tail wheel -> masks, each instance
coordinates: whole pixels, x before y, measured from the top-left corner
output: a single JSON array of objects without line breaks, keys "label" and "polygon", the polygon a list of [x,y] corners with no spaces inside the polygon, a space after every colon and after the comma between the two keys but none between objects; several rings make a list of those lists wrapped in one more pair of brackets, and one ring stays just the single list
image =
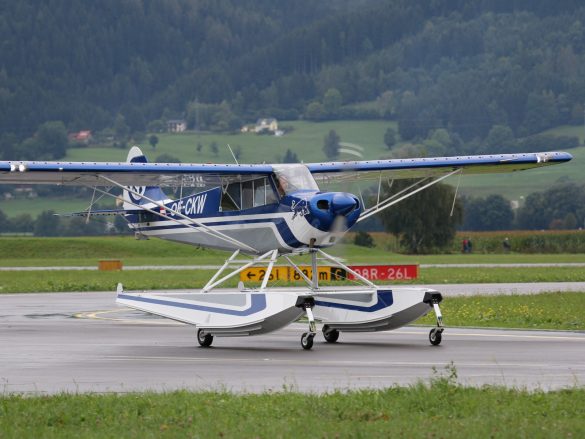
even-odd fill
[{"label": "tail wheel", "polygon": [[205,333],[202,329],[198,329],[197,334],[197,339],[199,344],[203,347],[210,347],[213,341],[213,337],[211,334]]},{"label": "tail wheel", "polygon": [[327,328],[329,327],[325,326],[323,328],[323,335],[326,341],[330,343],[336,343],[339,338],[340,334],[338,330]]}]

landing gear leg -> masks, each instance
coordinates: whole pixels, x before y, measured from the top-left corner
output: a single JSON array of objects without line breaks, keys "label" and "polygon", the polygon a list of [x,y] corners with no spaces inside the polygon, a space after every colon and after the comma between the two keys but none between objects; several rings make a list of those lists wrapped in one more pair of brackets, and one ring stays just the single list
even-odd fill
[{"label": "landing gear leg", "polygon": [[433,300],[432,305],[436,316],[437,326],[430,331],[429,336],[429,340],[432,345],[436,346],[440,344],[442,340],[442,334],[444,330],[442,315],[441,311],[439,307],[439,300]]},{"label": "landing gear leg", "polygon": [[313,340],[316,334],[316,325],[312,309],[314,306],[314,298],[307,298],[301,306],[305,310],[309,323],[309,332],[302,333],[301,342],[302,349],[309,350],[313,347]]}]

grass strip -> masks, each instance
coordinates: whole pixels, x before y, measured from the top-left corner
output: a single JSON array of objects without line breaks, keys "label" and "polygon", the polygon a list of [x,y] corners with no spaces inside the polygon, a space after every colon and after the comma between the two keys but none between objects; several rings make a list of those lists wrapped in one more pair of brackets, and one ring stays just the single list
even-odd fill
[{"label": "grass strip", "polygon": [[[467,297],[448,297],[443,300],[441,307],[444,317],[444,322],[447,327],[461,326],[538,329],[573,330],[585,330],[585,294],[570,292],[554,292],[534,295],[471,296]],[[419,324],[435,325],[435,318],[433,312],[415,322]]]},{"label": "grass strip", "polygon": [[[97,266],[99,259],[121,259],[125,265],[221,265],[230,253],[206,249],[155,239],[140,242],[131,237],[111,237],[42,238],[28,237],[0,237],[0,266],[51,266],[84,265]],[[376,240],[380,244],[372,249],[351,244],[340,244],[329,249],[329,253],[343,258],[351,264],[454,264],[507,263],[566,263],[585,262],[585,253],[569,254],[521,254],[517,253],[501,254],[463,254],[459,252],[433,255],[406,255],[390,252],[386,249],[394,238],[386,234],[379,234]]]},{"label": "grass strip", "polygon": [[179,391],[170,393],[112,394],[63,394],[52,396],[27,397],[14,395],[0,397],[0,436],[4,438],[39,437],[48,438],[73,437],[104,438],[119,437],[241,437],[245,438],[316,437],[442,437],[457,438],[482,437],[585,437],[585,389],[575,388],[554,392],[513,390],[496,387],[468,388],[455,384],[451,378],[437,378],[427,385],[421,383],[405,388],[396,387],[378,391],[370,390],[314,395],[301,394],[288,391],[262,394],[198,393]]},{"label": "grass strip", "polygon": [[[110,272],[66,270],[58,271],[12,272],[0,272],[0,293],[91,291],[107,291],[114,290],[118,282],[122,282],[127,290],[174,289],[201,288],[213,274],[213,270],[143,270]],[[557,267],[549,269],[521,267],[511,268],[475,268],[427,268],[421,269],[417,280],[406,282],[394,281],[390,282],[376,281],[376,283],[409,284],[419,285],[426,284],[459,283],[546,282],[585,282],[585,270],[581,267]],[[293,283],[280,281],[270,286],[304,286],[302,282]],[[236,276],[225,283],[224,287],[235,287],[240,279]],[[329,285],[339,285],[348,284],[347,282],[336,282]],[[260,283],[250,283],[246,282],[246,286],[256,286]]]}]

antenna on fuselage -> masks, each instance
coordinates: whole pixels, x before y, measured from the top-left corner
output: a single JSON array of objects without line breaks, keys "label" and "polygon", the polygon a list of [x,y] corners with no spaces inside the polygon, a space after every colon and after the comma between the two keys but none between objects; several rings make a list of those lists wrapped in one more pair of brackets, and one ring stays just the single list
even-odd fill
[{"label": "antenna on fuselage", "polygon": [[239,163],[232,149],[228,143],[227,146],[235,161],[238,166],[239,164]]}]

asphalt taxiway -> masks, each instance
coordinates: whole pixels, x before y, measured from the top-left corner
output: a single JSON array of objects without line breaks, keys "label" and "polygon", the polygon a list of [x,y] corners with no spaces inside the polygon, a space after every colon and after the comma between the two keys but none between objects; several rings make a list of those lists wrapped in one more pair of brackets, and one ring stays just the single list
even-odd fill
[{"label": "asphalt taxiway", "polygon": [[200,348],[196,342],[194,327],[173,322],[116,306],[114,292],[0,295],[0,392],[49,393],[61,392],[123,392],[148,390],[165,391],[177,389],[245,391],[251,392],[293,390],[312,392],[407,385],[439,375],[447,376],[454,365],[460,383],[470,385],[494,384],[517,387],[552,389],[585,384],[585,332],[491,330],[446,328],[441,346],[433,347],[428,342],[428,328],[410,327],[384,333],[341,334],[339,343],[329,344],[318,334],[312,351],[304,351],[300,345],[300,334],[306,330],[305,324],[295,324],[269,335],[241,338],[216,338],[212,348]]}]

